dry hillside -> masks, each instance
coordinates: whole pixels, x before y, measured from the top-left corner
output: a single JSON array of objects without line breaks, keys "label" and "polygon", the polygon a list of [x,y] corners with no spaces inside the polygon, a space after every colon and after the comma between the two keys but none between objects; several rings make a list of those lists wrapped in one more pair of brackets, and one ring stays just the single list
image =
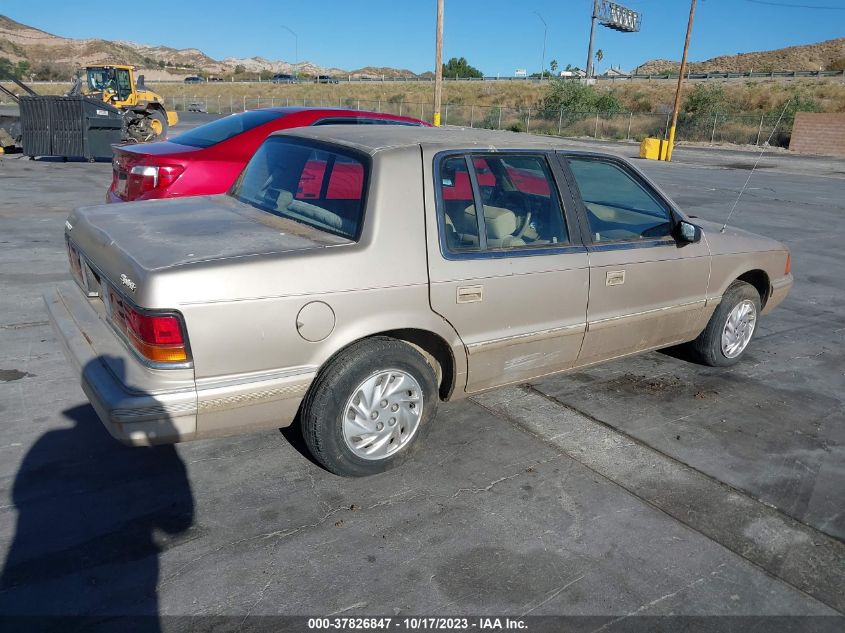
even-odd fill
[{"label": "dry hillside", "polygon": [[[768,51],[743,53],[727,56],[720,56],[704,61],[688,63],[691,72],[695,73],[706,72],[766,72],[784,70],[845,70],[845,37],[812,44],[795,46]],[[678,61],[655,59],[647,62],[638,67],[638,72],[645,74],[657,74],[669,72],[677,72],[680,65]]]},{"label": "dry hillside", "polygon": [[[76,39],[60,37],[19,23],[0,14],[0,57],[6,57],[14,63],[25,60],[38,77],[39,66],[43,69],[45,65],[66,70],[68,78],[73,69],[89,64],[110,63],[132,64],[144,69],[147,78],[152,80],[161,79],[180,78],[186,74],[197,72],[216,75],[234,72],[238,67],[247,72],[291,72],[294,66],[290,62],[269,60],[259,57],[216,60],[196,48],[178,49],[165,46],[154,46],[124,41],[114,41],[99,39]],[[310,74],[348,74],[345,70],[322,67],[307,61],[303,61],[298,64],[300,72]]]}]

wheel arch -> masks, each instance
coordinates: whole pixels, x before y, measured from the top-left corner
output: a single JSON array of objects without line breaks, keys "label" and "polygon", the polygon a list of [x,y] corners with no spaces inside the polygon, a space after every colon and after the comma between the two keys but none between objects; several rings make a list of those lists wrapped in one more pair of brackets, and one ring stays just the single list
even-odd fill
[{"label": "wheel arch", "polygon": [[769,276],[764,270],[758,269],[752,269],[738,276],[736,280],[745,282],[751,285],[757,290],[760,297],[761,308],[765,307],[767,301],[771,293],[771,281]]},{"label": "wheel arch", "polygon": [[405,343],[411,346],[421,353],[434,368],[438,384],[438,393],[440,400],[445,401],[451,397],[455,390],[457,382],[456,378],[459,372],[454,352],[448,343],[441,335],[429,330],[417,327],[406,327],[370,333],[351,340],[336,350],[323,362],[319,371],[328,366],[341,354],[351,347],[371,339],[379,337],[391,338]]}]

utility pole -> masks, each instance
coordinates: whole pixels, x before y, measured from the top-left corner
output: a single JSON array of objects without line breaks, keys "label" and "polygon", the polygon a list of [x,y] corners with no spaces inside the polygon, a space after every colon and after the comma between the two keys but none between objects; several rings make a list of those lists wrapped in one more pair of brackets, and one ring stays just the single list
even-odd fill
[{"label": "utility pole", "polygon": [[444,0],[437,0],[436,33],[435,86],[434,107],[433,122],[434,126],[440,126],[441,113],[440,113],[442,97],[442,86],[443,78],[442,74],[443,68],[442,56],[443,34],[444,4]]},{"label": "utility pole", "polygon": [[295,53],[294,76],[298,81],[298,35],[291,29],[285,25],[281,25],[281,28],[285,29],[294,36],[295,40]]},{"label": "utility pole", "polygon": [[594,38],[595,28],[598,16],[598,0],[594,0],[592,13],[590,34],[587,59],[586,72],[586,79],[591,79],[593,72],[593,61],[592,63],[593,54]]},{"label": "utility pole", "polygon": [[546,22],[540,14],[536,10],[534,12],[542,22],[544,26],[544,32],[542,52],[541,60],[540,75],[541,82],[544,76],[545,68],[545,56],[546,48],[547,30],[547,26]]},{"label": "utility pole", "polygon": [[689,46],[694,15],[696,0],[691,0],[691,6],[683,51],[672,115],[671,126],[669,130],[668,145],[665,157],[665,161],[670,161],[673,149],[677,122],[679,112],[681,95],[686,66],[687,55]]}]

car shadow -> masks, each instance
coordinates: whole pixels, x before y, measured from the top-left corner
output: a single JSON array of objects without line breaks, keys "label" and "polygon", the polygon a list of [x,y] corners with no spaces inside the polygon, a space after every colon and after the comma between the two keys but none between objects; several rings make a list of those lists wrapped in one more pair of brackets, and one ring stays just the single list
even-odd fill
[{"label": "car shadow", "polygon": [[314,458],[304,439],[301,426],[300,416],[298,414],[293,423],[286,427],[278,429],[281,434],[294,450],[295,450],[304,458],[322,470],[326,468]]},{"label": "car shadow", "polygon": [[[189,538],[194,518],[194,501],[185,466],[173,446],[125,447],[108,434],[91,405],[85,404],[62,412],[70,426],[49,431],[34,442],[17,471],[11,495],[18,518],[0,577],[0,630],[117,630],[153,632],[160,630],[157,588],[159,580],[159,554]],[[115,374],[123,374],[121,359],[108,359]]]}]

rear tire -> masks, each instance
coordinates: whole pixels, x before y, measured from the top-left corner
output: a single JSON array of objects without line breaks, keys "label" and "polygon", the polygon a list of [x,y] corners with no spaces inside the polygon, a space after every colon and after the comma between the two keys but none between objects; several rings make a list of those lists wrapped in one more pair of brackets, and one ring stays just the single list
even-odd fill
[{"label": "rear tire", "polygon": [[742,358],[756,331],[757,320],[761,309],[761,298],[756,288],[745,282],[737,280],[732,283],[725,292],[719,305],[714,312],[703,332],[690,344],[689,349],[695,360],[705,365],[723,367],[734,365]]},{"label": "rear tire", "polygon": [[304,439],[314,458],[328,470],[341,476],[366,476],[382,472],[401,464],[417,450],[436,413],[438,398],[435,370],[417,350],[403,342],[387,337],[374,337],[354,344],[341,352],[321,370],[303,402],[301,413],[301,425]]}]

